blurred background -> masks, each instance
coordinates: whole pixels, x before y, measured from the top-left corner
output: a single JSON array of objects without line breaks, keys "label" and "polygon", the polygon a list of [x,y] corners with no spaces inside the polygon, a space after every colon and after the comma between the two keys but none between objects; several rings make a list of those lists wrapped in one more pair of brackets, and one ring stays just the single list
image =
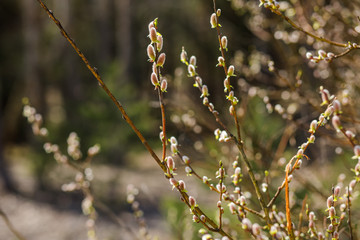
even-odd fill
[{"label": "blurred background", "polygon": [[[140,189],[139,199],[152,235],[159,235],[161,239],[189,239],[198,236],[188,213],[161,173],[108,97],[53,23],[35,0],[2,0],[0,4],[0,166],[1,188],[0,207],[11,219],[18,230],[29,239],[86,239],[85,217],[81,213],[82,194],[78,192],[66,193],[61,191],[62,184],[73,181],[75,174],[65,167],[58,164],[43,149],[44,140],[32,134],[31,127],[22,115],[22,98],[27,97],[44,119],[44,124],[49,130],[48,141],[58,144],[66,152],[66,139],[73,130],[79,135],[83,152],[96,143],[101,144],[101,153],[93,159],[93,192],[125,222],[120,229],[105,213],[100,211],[98,223],[99,239],[136,239],[125,225],[137,232],[138,228],[130,206],[126,202],[126,188],[129,183]],[[159,131],[160,117],[156,93],[150,81],[151,65],[147,60],[146,49],[148,43],[148,23],[159,17],[158,31],[164,36],[164,51],[167,57],[163,74],[169,81],[169,89],[165,99],[168,122],[168,135],[177,137],[185,154],[193,157],[194,165],[214,179],[218,160],[225,159],[229,169],[237,154],[232,145],[215,143],[213,132],[218,126],[208,111],[203,107],[196,89],[179,57],[183,45],[190,56],[197,55],[198,72],[210,89],[210,99],[230,129],[234,129],[223,90],[224,71],[215,67],[219,53],[216,31],[210,28],[209,18],[213,10],[212,1],[170,0],[166,1],[154,0],[50,0],[46,3],[98,72],[153,148],[160,151]],[[309,38],[277,16],[258,6],[258,1],[233,0],[229,1],[217,1],[217,7],[222,9],[221,32],[229,38],[227,61],[235,66],[237,76],[232,79],[235,92],[240,101],[238,113],[248,154],[262,182],[264,169],[272,170],[274,183],[270,193],[276,192],[276,183],[282,181],[283,165],[297,150],[308,136],[309,123],[323,111],[318,89],[322,85],[339,98],[344,106],[344,124],[357,133],[359,110],[356,106],[359,95],[359,56],[355,51],[332,63],[322,62],[315,64],[305,58],[308,50],[316,55],[319,48],[336,54],[345,50]],[[311,200],[325,200],[341,173],[352,176],[351,146],[329,126],[320,130],[315,146],[311,146],[306,154],[312,160],[304,162],[306,175],[298,175],[295,195],[301,201],[294,201],[293,206],[299,210],[307,188],[312,190]],[[358,19],[360,12],[359,3],[351,1],[285,1],[280,3],[284,13],[307,30],[339,42],[357,42],[360,30]],[[0,223],[0,239],[14,239],[4,223]],[[200,195],[205,189],[189,177],[194,194]],[[268,63],[274,62],[275,70],[269,71]],[[185,173],[179,173],[180,177],[186,178]],[[212,201],[204,197],[203,202]]]}]

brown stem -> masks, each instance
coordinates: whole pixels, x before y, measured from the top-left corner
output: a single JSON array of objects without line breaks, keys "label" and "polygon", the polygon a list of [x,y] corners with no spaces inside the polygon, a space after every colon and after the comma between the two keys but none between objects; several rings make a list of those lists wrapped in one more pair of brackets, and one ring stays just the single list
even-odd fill
[{"label": "brown stem", "polygon": [[75,43],[64,29],[58,19],[56,18],[51,10],[49,10],[42,0],[37,0],[43,9],[47,12],[48,16],[52,19],[59,29],[61,33],[67,40],[74,49],[79,56],[83,61],[87,67],[89,69],[100,85],[116,106],[121,112],[124,119],[130,126],[138,137],[147,150],[162,169],[162,170],[166,172],[166,168],[159,158],[155,153],[141,133],[136,127],[132,121],[129,117],[121,103],[118,101],[108,88],[103,81],[96,68],[91,66],[89,62],[85,56],[80,50]]},{"label": "brown stem", "polygon": [[353,240],[354,238],[352,229],[351,218],[351,212],[350,207],[351,203],[350,199],[350,195],[349,193],[347,197],[348,203],[347,209],[348,211],[348,222],[350,234],[350,239]]},{"label": "brown stem", "polygon": [[345,48],[348,47],[348,44],[340,43],[318,36],[306,30],[299,26],[289,18],[282,13],[281,11],[273,9],[271,9],[271,11],[280,16],[286,21],[293,27],[298,30],[315,39],[319,41],[325,42],[332,45]]},{"label": "brown stem", "polygon": [[288,179],[289,173],[289,169],[291,165],[291,160],[286,167],[285,184],[285,192],[286,210],[287,227],[288,231],[290,240],[295,240],[295,238],[292,226],[291,215],[290,209],[289,192],[289,184]]}]

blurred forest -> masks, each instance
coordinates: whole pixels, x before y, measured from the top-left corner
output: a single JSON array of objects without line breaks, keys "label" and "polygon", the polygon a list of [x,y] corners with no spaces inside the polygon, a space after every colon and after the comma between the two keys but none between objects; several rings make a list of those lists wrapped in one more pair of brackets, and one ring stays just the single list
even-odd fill
[{"label": "blurred forest", "polygon": [[[61,185],[50,172],[57,170],[55,161],[43,151],[41,141],[32,135],[30,126],[22,116],[22,97],[28,97],[32,105],[43,115],[50,141],[66,148],[66,139],[73,130],[79,135],[83,152],[96,143],[101,144],[101,153],[94,160],[94,165],[104,165],[121,169],[129,169],[129,173],[138,174],[136,170],[144,165],[142,159],[152,161],[143,152],[143,147],[91,74],[35,0],[1,0],[0,5],[0,166],[2,189],[40,202],[57,203],[67,200],[66,194],[60,193]],[[150,81],[151,67],[147,60],[146,49],[148,42],[148,23],[159,17],[159,28],[164,38],[164,51],[167,55],[164,71],[169,83],[169,89],[165,99],[169,122],[169,136],[176,135],[185,150],[196,155],[198,166],[203,167],[207,163],[211,164],[204,171],[216,169],[215,159],[231,154],[232,147],[217,147],[213,141],[213,132],[217,127],[216,122],[202,106],[199,96],[179,59],[182,45],[190,55],[196,55],[198,60],[198,72],[209,87],[212,101],[227,123],[232,125],[223,91],[223,71],[215,67],[219,53],[216,33],[210,29],[209,18],[212,12],[212,1],[174,0],[161,1],[157,0],[47,0],[47,4],[92,64],[96,67],[110,89],[123,105],[134,122],[155,149],[162,147],[159,138],[161,116],[157,104],[158,100]],[[340,61],[313,63],[305,58],[306,51],[326,50],[340,52],[337,48],[315,41],[293,28],[278,16],[258,7],[259,1],[234,0],[230,1],[217,1],[217,7],[222,9],[222,32],[229,37],[228,58],[237,70],[234,88],[241,103],[238,113],[241,118],[247,148],[258,170],[272,169],[284,158],[288,158],[306,138],[309,123],[321,113],[318,89],[322,84],[335,94],[347,108],[343,110],[350,115],[344,124],[350,124],[355,132],[359,132],[358,122],[359,110],[356,104],[359,96],[359,55],[351,53]],[[357,1],[307,0],[281,2],[288,15],[305,28],[338,42],[357,41],[360,30],[359,23],[360,5]],[[306,155],[313,160],[304,164],[319,166],[333,161],[336,168],[341,160],[349,167],[352,149],[340,139],[320,138]],[[103,189],[99,188],[102,199],[119,211],[129,210],[124,196],[111,197],[117,186],[115,182],[113,186]],[[82,201],[80,196],[70,194],[70,198],[74,198],[75,204],[69,204],[71,209]],[[320,131],[320,135],[337,135],[330,127]],[[318,191],[321,186],[328,191],[332,183],[326,182],[315,187]],[[276,71],[269,71],[268,61],[274,61]],[[340,166],[333,174],[334,179],[344,170]],[[305,177],[299,177],[306,186],[313,187]],[[133,181],[140,181],[129,174],[121,172]],[[319,196],[323,199],[325,194],[320,191]],[[297,194],[304,196],[304,189]],[[328,169],[323,169],[324,177]]]}]

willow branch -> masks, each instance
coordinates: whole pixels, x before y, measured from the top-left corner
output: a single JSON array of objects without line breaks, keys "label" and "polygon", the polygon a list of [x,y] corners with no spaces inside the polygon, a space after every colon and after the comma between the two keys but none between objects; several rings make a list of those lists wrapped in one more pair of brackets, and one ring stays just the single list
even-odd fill
[{"label": "willow branch", "polygon": [[129,117],[121,103],[119,102],[108,88],[97,71],[97,69],[91,65],[88,60],[85,56],[80,50],[70,36],[65,30],[62,26],[58,19],[54,16],[53,12],[44,4],[42,0],[37,0],[43,9],[47,12],[48,16],[52,19],[59,29],[61,33],[66,39],[74,49],[79,56],[96,79],[101,87],[111,99],[121,113],[124,119],[130,126],[138,137],[147,150],[162,169],[164,171],[166,171],[166,167],[155,153],[141,133],[137,128]]}]

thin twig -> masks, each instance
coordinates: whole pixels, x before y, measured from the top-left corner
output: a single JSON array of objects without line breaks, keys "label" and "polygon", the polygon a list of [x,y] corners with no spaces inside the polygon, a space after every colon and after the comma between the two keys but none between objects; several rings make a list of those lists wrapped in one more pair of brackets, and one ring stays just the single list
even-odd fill
[{"label": "thin twig", "polygon": [[26,240],[21,233],[17,231],[13,225],[8,217],[2,209],[0,209],[0,215],[3,219],[9,230],[20,240]]},{"label": "thin twig", "polygon": [[293,27],[298,30],[315,39],[319,41],[325,42],[332,45],[345,48],[348,47],[348,44],[343,43],[339,43],[322,37],[320,37],[308,31],[307,31],[298,25],[289,18],[282,13],[282,12],[277,9],[269,9],[273,12],[281,17],[286,21]]},{"label": "thin twig", "polygon": [[291,161],[287,164],[286,168],[285,183],[285,195],[286,207],[286,211],[287,227],[290,240],[295,240],[295,238],[292,225],[291,216],[290,206],[289,195],[289,181],[288,183],[289,170],[291,166]]},{"label": "thin twig", "polygon": [[48,9],[48,7],[44,4],[42,0],[37,0],[41,6],[47,13],[48,15],[54,22],[58,27],[61,33],[67,40],[74,49],[79,56],[83,61],[87,67],[89,69],[100,85],[116,106],[121,112],[124,119],[130,126],[138,137],[147,150],[151,155],[160,167],[166,172],[166,167],[155,153],[141,133],[137,128],[129,117],[121,103],[118,101],[103,81],[96,68],[91,66],[88,60],[85,56],[80,50],[72,39],[62,26],[58,19],[54,15],[52,11]]}]

